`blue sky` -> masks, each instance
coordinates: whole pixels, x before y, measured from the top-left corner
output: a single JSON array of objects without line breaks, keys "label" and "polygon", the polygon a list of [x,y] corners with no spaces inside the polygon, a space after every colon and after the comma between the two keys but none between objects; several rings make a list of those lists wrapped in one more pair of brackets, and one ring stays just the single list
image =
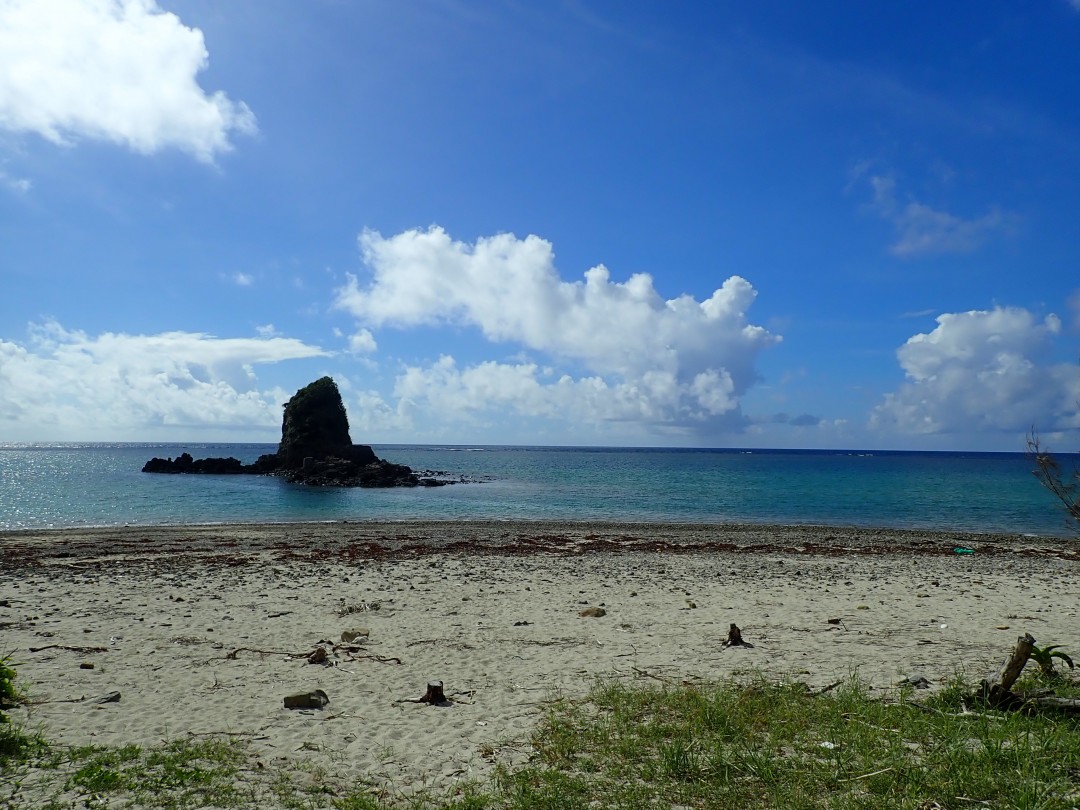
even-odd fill
[{"label": "blue sky", "polygon": [[1020,450],[1032,424],[1058,450],[1080,445],[1080,2],[857,3],[387,0],[0,0],[0,441],[275,441],[284,400],[305,383],[329,373],[342,388],[355,442],[399,442]]}]

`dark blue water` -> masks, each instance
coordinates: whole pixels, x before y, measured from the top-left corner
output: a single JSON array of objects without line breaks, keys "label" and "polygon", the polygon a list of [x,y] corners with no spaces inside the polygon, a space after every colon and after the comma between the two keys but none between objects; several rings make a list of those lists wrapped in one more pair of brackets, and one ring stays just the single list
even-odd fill
[{"label": "dark blue water", "polygon": [[148,475],[139,471],[151,456],[234,456],[248,462],[277,446],[257,444],[59,444],[55,445],[0,445],[0,529],[234,522],[441,519],[553,519],[849,525],[1057,535],[1069,535],[1062,509],[1031,475],[1032,464],[1023,454],[973,453],[694,450],[503,447],[461,448],[417,446],[376,446],[376,453],[393,462],[485,479],[485,483],[426,489],[320,489],[288,484],[273,477]]}]

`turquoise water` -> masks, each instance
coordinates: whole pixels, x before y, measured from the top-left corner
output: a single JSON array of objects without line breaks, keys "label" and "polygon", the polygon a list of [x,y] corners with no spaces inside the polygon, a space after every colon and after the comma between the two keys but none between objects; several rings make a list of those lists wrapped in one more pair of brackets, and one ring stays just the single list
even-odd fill
[{"label": "turquoise water", "polygon": [[151,456],[234,456],[248,463],[277,446],[260,444],[102,444],[0,445],[0,529],[89,526],[386,519],[577,519],[586,520],[821,524],[1069,535],[1062,510],[1031,474],[1032,463],[1023,454],[779,451],[486,447],[375,446],[378,455],[395,462],[483,479],[482,483],[427,489],[316,489],[258,476],[178,476],[141,474],[140,469]]}]

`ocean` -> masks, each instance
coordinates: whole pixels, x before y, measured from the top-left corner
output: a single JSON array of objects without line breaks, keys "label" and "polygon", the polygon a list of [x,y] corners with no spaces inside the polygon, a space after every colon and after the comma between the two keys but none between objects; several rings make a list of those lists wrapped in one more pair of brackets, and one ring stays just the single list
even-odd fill
[{"label": "ocean", "polygon": [[162,475],[141,474],[141,466],[153,456],[234,456],[247,463],[277,447],[272,444],[40,444],[0,444],[0,529],[252,522],[439,519],[531,519],[716,523],[809,524],[1070,536],[1063,509],[1032,475],[1032,461],[1022,453],[980,453],[516,447],[490,446],[467,447],[400,445],[373,447],[380,457],[421,470],[437,470],[482,481],[435,488],[393,489],[322,489],[290,484],[274,477]]}]

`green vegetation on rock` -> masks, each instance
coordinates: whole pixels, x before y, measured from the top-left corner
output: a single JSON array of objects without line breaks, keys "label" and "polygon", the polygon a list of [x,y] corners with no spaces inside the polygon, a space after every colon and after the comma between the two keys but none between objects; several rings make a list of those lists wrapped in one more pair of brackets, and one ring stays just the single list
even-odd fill
[{"label": "green vegetation on rock", "polygon": [[337,384],[332,378],[325,376],[302,388],[285,404],[281,440],[278,452],[279,461],[286,467],[296,467],[301,465],[305,457],[322,458],[352,446],[347,415]]}]

